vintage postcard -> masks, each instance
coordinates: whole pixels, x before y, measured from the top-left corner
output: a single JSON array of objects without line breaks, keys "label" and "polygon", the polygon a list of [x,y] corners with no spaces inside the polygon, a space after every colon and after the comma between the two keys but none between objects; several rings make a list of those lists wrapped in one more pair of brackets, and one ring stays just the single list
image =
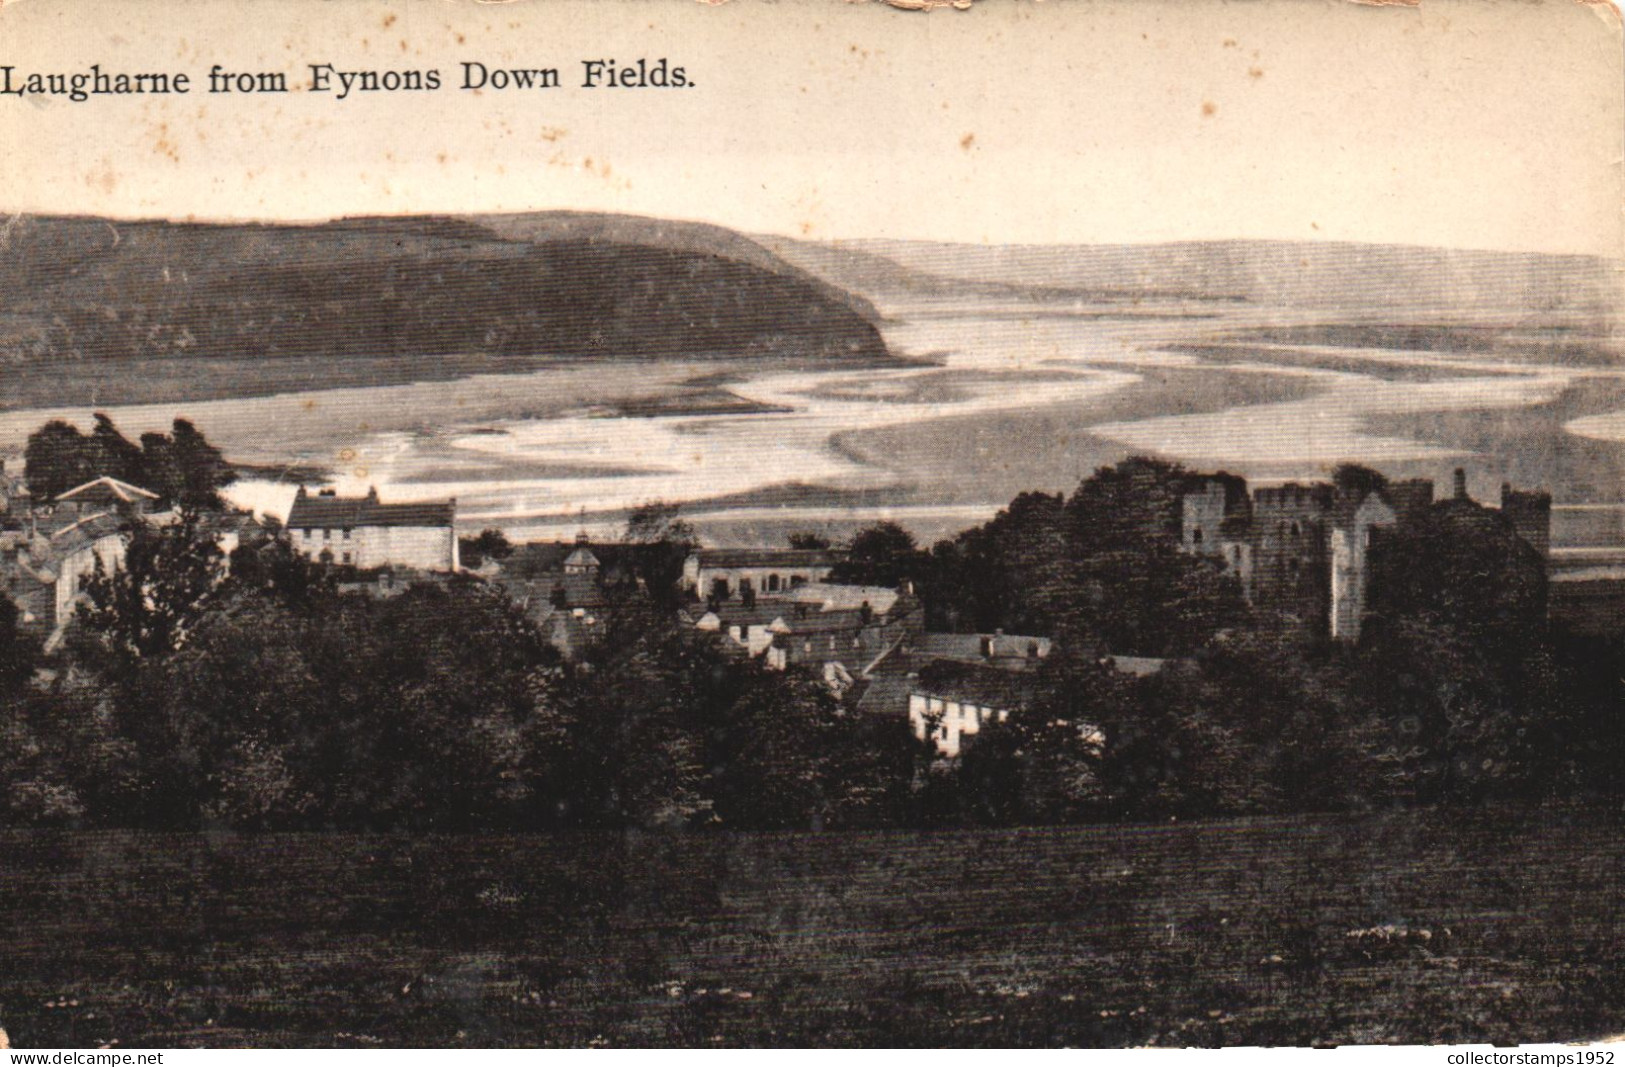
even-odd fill
[{"label": "vintage postcard", "polygon": [[1625,63],[1618,10],[1569,0],[1006,2],[886,5],[821,0],[114,4],[26,0],[0,9],[0,1048],[106,1049],[219,1047],[1238,1046],[1594,1042],[1625,1031]]}]

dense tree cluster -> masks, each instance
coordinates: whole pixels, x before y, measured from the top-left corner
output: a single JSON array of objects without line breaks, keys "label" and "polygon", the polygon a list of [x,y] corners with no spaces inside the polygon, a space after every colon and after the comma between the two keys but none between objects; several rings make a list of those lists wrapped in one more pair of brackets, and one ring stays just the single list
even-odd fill
[{"label": "dense tree cluster", "polygon": [[1021,494],[989,522],[921,551],[907,531],[887,521],[860,531],[850,543],[849,559],[835,569],[831,580],[857,584],[912,584],[924,599],[931,628],[961,632],[1007,632],[1052,635],[1070,644],[1142,656],[1184,655],[1196,651],[1223,629],[1247,624],[1247,610],[1238,585],[1211,560],[1179,551],[1181,498],[1195,477],[1180,466],[1153,459],[1133,458],[1086,478],[1070,497],[1033,492]]},{"label": "dense tree cluster", "polygon": [[[221,559],[195,520],[134,531],[121,569],[92,577],[70,645],[47,661],[0,598],[0,810],[7,821],[163,827],[448,829],[702,826],[763,829],[1027,824],[1374,807],[1618,789],[1611,767],[1624,752],[1620,642],[1581,642],[1547,631],[1543,563],[1496,512],[1448,500],[1386,533],[1373,551],[1372,616],[1357,646],[1313,642],[1252,625],[1236,591],[1210,564],[1177,551],[1173,516],[1181,470],[1149,460],[1101,470],[1068,498],[1025,493],[989,523],[922,552],[904,530],[883,526],[854,542],[846,578],[915,582],[932,615],[966,629],[1054,633],[1055,649],[1033,673],[1033,698],[1003,722],[986,724],[957,760],[943,760],[899,717],[858,714],[811,671],[772,672],[678,621],[670,590],[690,531],[669,505],[653,504],[635,514],[622,566],[636,579],[608,584],[599,637],[565,662],[499,588],[468,576],[418,583],[392,598],[340,592],[329,573],[276,542]],[[1141,677],[1115,669],[1113,655],[1167,656],[1163,670]]]},{"label": "dense tree cluster", "polygon": [[[669,610],[634,588],[616,591],[607,632],[580,661],[564,663],[503,591],[471,577],[419,583],[388,599],[338,591],[326,573],[279,544],[238,552],[229,575],[195,525],[183,523],[134,535],[126,567],[94,579],[66,668],[34,686],[0,671],[0,731],[9,757],[0,766],[0,804],[10,820],[163,827],[428,829],[700,826],[779,828],[897,824],[915,751],[904,724],[856,718],[813,679],[764,671],[757,663],[727,656],[704,635],[680,628]],[[0,616],[0,662],[13,643]]]},{"label": "dense tree cluster", "polygon": [[209,443],[190,421],[176,418],[170,434],[151,432],[141,435],[139,446],[125,438],[106,414],[96,413],[93,431],[85,435],[75,425],[52,419],[28,438],[25,450],[25,478],[35,499],[48,500],[97,477],[110,476],[157,493],[164,504],[205,509],[220,506],[219,490],[235,481],[235,474],[218,449]]},{"label": "dense tree cluster", "polygon": [[[1054,635],[1060,653],[1045,664],[1038,699],[1003,723],[986,727],[958,764],[940,766],[927,781],[929,817],[950,822],[1049,822],[1087,818],[1338,809],[1535,795],[1584,787],[1608,789],[1606,759],[1625,754],[1625,734],[1606,710],[1625,698],[1620,642],[1583,641],[1548,631],[1543,562],[1498,513],[1469,502],[1444,500],[1380,539],[1373,555],[1372,616],[1357,646],[1313,642],[1254,623],[1236,585],[1210,561],[1178,550],[1180,501],[1193,476],[1176,465],[1137,457],[1096,472],[1070,496],[1024,493],[989,522],[922,552],[887,529],[855,540],[886,547],[890,557],[836,575],[850,580],[892,568],[916,583],[934,628]],[[1101,666],[1112,655],[1167,657],[1169,666],[1153,676],[1132,680]],[[1384,487],[1380,473],[1346,464],[1333,475],[1337,485],[1355,494]]]}]

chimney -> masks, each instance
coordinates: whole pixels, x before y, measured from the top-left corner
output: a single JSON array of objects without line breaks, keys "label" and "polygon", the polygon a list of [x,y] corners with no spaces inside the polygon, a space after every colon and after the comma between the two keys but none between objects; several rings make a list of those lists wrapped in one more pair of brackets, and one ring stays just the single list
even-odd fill
[{"label": "chimney", "polygon": [[1468,500],[1466,474],[1464,469],[1459,467],[1454,470],[1454,498],[1459,501]]},{"label": "chimney", "polygon": [[302,484],[297,488],[296,499],[304,499],[308,497],[308,492],[306,487]]},{"label": "chimney", "polygon": [[367,500],[372,503],[378,503],[378,492],[375,485],[369,487],[369,490],[367,496]]}]

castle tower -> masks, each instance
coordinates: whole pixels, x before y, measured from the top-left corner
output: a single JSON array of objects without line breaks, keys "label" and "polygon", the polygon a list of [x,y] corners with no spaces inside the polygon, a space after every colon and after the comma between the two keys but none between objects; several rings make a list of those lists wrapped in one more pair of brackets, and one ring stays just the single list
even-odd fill
[{"label": "castle tower", "polygon": [[1328,615],[1329,554],[1328,535],[1333,502],[1333,487],[1323,483],[1310,484],[1292,483],[1258,490],[1254,493],[1252,583],[1255,604],[1278,613],[1297,627],[1312,633],[1323,632]]},{"label": "castle tower", "polygon": [[1509,483],[1503,483],[1501,490],[1501,511],[1519,536],[1538,551],[1544,559],[1550,554],[1551,495],[1547,492],[1514,490]]}]

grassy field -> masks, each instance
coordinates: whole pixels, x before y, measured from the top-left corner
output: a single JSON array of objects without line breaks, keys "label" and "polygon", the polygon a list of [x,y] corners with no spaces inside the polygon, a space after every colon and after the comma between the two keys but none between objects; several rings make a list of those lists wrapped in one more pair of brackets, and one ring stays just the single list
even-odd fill
[{"label": "grassy field", "polygon": [[15,832],[0,835],[0,909],[8,933],[0,964],[0,1017],[16,1045],[722,1045],[802,1043],[820,1045],[1216,1045],[1559,1040],[1598,1036],[1625,1028],[1620,821],[1589,814],[1510,811],[926,834],[457,837],[262,836]]}]

